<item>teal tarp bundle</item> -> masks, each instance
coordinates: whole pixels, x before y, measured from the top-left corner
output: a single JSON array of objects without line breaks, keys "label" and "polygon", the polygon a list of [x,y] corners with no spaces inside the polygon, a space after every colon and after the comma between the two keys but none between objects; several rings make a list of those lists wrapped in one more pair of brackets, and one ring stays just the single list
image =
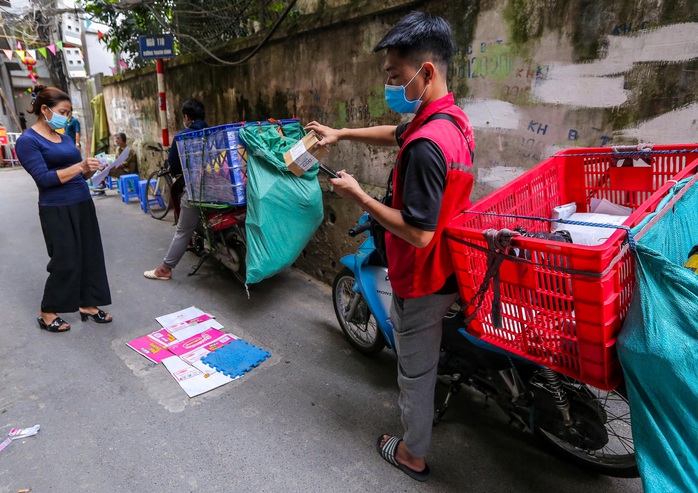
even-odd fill
[{"label": "teal tarp bundle", "polygon": [[240,129],[239,136],[246,143],[248,159],[246,231],[247,235],[246,276],[247,284],[256,283],[292,265],[305,247],[323,220],[322,194],[317,178],[318,164],[298,178],[288,170],[284,162],[283,154],[302,138],[305,132],[299,123],[283,124],[248,125]]},{"label": "teal tarp bundle", "polygon": [[[635,268],[637,281],[630,309],[617,344],[619,355],[625,374],[632,417],[632,430],[639,466],[645,493],[698,492],[698,274],[683,266],[692,247],[698,243],[698,185],[692,185],[672,207],[665,204],[682,188],[686,186],[688,179],[679,183],[657,209],[665,214],[638,242]],[[638,233],[651,217],[633,231]]]}]

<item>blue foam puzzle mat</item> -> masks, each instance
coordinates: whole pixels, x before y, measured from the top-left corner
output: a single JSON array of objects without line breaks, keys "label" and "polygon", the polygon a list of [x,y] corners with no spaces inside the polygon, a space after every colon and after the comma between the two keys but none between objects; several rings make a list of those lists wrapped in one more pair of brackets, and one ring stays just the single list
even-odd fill
[{"label": "blue foam puzzle mat", "polygon": [[235,378],[243,375],[259,365],[263,361],[271,356],[270,352],[256,347],[241,339],[237,339],[222,347],[210,353],[201,360],[205,364],[230,377]]}]

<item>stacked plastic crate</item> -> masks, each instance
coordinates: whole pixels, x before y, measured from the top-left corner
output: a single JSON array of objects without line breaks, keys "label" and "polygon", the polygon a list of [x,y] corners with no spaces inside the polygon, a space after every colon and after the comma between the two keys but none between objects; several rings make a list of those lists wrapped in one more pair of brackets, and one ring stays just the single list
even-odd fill
[{"label": "stacked plastic crate", "polygon": [[178,147],[186,188],[191,202],[222,205],[242,205],[246,204],[247,157],[245,145],[239,138],[239,130],[242,124],[229,124],[196,131],[182,133],[175,138],[175,143]]}]

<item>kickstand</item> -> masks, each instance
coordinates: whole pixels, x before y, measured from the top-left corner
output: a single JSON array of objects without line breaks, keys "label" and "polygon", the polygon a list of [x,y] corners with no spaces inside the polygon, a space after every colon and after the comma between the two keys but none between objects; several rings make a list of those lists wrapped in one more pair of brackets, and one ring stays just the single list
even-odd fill
[{"label": "kickstand", "polygon": [[199,269],[206,261],[209,257],[211,255],[207,254],[204,254],[200,259],[198,263],[193,269],[192,271],[187,274],[187,276],[192,276],[196,274]]},{"label": "kickstand", "polygon": [[434,426],[439,423],[448,409],[450,401],[453,395],[457,394],[460,390],[460,375],[456,374],[447,378],[450,380],[449,387],[446,397],[442,405],[435,411],[433,421]]}]

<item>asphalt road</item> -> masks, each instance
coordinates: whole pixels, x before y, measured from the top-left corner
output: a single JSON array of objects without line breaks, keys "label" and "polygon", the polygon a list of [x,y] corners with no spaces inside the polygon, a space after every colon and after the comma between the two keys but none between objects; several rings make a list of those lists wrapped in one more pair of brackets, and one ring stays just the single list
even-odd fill
[{"label": "asphalt road", "polygon": [[[395,358],[388,350],[371,359],[357,353],[344,341],[333,312],[330,288],[293,269],[258,285],[249,297],[228,271],[212,262],[193,277],[185,274],[196,258],[188,252],[170,282],[146,280],[141,273],[159,264],[174,230],[170,217],[159,222],[142,213],[137,203],[123,204],[115,192],[95,200],[100,221],[113,300],[114,323],[105,326],[80,321],[78,314],[62,314],[74,328],[64,335],[40,331],[35,321],[46,276],[47,255],[39,224],[35,184],[22,169],[0,170],[0,437],[15,427],[42,426],[39,435],[12,443],[0,453],[0,492],[14,493],[30,487],[32,492],[399,492],[642,492],[640,481],[615,479],[588,473],[542,450],[534,437],[514,429],[494,406],[470,391],[460,393],[445,420],[435,428],[429,459],[433,481],[420,485],[379,458],[373,445],[380,432],[400,433]],[[214,314],[229,332],[272,352],[272,357],[245,377],[190,400],[162,365],[155,365],[126,346],[126,342],[159,328],[154,317],[193,305]]]}]

